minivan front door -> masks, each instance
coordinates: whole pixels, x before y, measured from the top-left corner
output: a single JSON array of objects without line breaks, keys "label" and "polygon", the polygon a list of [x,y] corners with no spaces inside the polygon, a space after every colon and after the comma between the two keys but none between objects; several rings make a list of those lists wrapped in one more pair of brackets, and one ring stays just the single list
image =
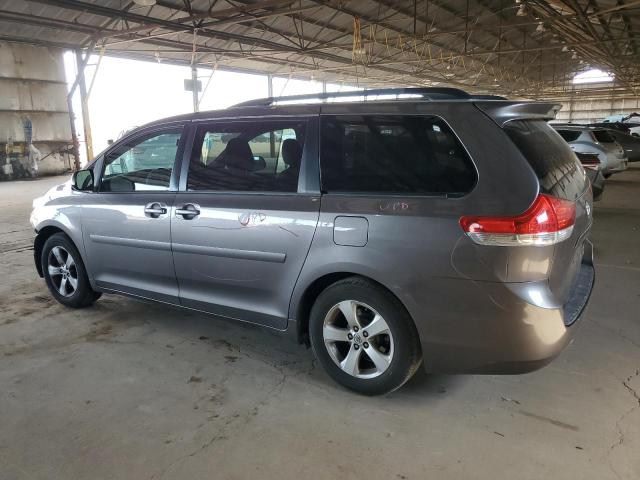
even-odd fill
[{"label": "minivan front door", "polygon": [[160,301],[179,304],[178,291],[172,257],[170,234],[171,211],[176,194],[174,165],[180,148],[182,126],[152,130],[126,139],[107,152],[104,159],[96,192],[88,196],[88,204],[83,206],[83,235],[89,270],[98,288],[125,293]]},{"label": "minivan front door", "polygon": [[174,261],[182,305],[228,317],[281,329],[286,329],[289,303],[294,286],[308,252],[318,219],[320,203],[320,194],[298,190],[301,167],[314,156],[315,148],[307,119],[296,118],[291,120],[270,120],[205,124],[197,128],[190,162],[183,170],[181,190],[175,200],[176,209],[171,224]]}]

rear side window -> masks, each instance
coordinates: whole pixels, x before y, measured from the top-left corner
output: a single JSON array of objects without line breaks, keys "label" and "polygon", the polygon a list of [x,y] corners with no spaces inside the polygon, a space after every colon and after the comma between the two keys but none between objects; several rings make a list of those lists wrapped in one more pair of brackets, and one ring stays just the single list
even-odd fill
[{"label": "rear side window", "polygon": [[570,130],[564,130],[558,129],[557,131],[563,139],[567,142],[571,142],[577,140],[581,134],[581,132],[580,131]]},{"label": "rear side window", "polygon": [[605,130],[595,130],[592,132],[596,140],[601,143],[611,143],[615,142],[613,137],[610,133]]},{"label": "rear side window", "polygon": [[585,187],[585,174],[576,156],[563,138],[543,120],[518,120],[509,122],[505,126],[506,132],[527,160],[538,177],[542,193],[547,193],[557,197],[572,200],[581,195]]},{"label": "rear side window", "polygon": [[476,170],[470,158],[455,135],[443,120],[434,116],[341,116],[323,116],[322,121],[321,150],[321,174],[323,191],[342,193],[406,194],[421,195],[439,194],[462,195],[469,192],[476,184]]},{"label": "rear side window", "polygon": [[197,132],[187,177],[187,190],[193,191],[276,192],[296,193],[303,151],[306,120],[295,119],[290,121],[268,120],[257,122],[218,123],[200,126]]}]

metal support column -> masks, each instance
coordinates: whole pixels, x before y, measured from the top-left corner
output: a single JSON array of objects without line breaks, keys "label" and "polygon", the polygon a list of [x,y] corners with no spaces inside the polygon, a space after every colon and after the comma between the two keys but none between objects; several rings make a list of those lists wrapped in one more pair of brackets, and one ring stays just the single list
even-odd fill
[{"label": "metal support column", "polygon": [[572,83],[570,96],[569,107],[569,115],[568,122],[572,124],[573,118],[574,102],[575,88],[575,84]]},{"label": "metal support column", "polygon": [[78,84],[80,95],[82,114],[84,130],[87,162],[91,162],[93,159],[93,153],[92,138],[89,113],[86,84],[85,80],[84,69],[88,59],[83,59],[81,51],[77,49],[76,56],[78,71]]},{"label": "metal support column", "polygon": [[[276,158],[275,135],[272,130],[269,134],[270,142],[270,154],[271,158]],[[267,75],[268,97],[273,98],[273,75]]]},{"label": "metal support column", "polygon": [[72,150],[74,158],[74,170],[76,171],[80,170],[80,160],[78,140],[76,128],[75,123],[75,115],[73,109],[72,103],[72,99],[69,95],[67,98],[67,102],[69,114],[71,131],[72,139]]},{"label": "metal support column", "polygon": [[199,111],[199,107],[198,84],[198,74],[196,65],[192,64],[191,68],[192,78],[192,87],[193,109],[194,113]]},{"label": "metal support column", "polygon": [[273,96],[273,76],[271,75],[267,75],[268,96],[270,98],[274,97]]},{"label": "metal support column", "polygon": [[[80,161],[78,137],[75,122],[75,115],[72,102],[73,96],[79,82],[79,74],[78,74],[67,95],[67,102],[69,114],[73,145],[72,146],[74,158],[74,166],[76,170],[80,170]],[[96,44],[95,40],[89,44],[84,60],[82,60],[81,64],[78,68],[78,71],[84,72],[84,69]]]}]

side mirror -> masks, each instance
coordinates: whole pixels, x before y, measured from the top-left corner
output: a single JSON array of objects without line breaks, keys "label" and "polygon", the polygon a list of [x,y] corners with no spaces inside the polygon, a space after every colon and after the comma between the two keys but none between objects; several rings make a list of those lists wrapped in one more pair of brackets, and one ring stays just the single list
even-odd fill
[{"label": "side mirror", "polygon": [[79,170],[73,174],[72,179],[72,189],[79,191],[89,191],[93,190],[94,185],[94,181],[93,174],[92,170]]}]

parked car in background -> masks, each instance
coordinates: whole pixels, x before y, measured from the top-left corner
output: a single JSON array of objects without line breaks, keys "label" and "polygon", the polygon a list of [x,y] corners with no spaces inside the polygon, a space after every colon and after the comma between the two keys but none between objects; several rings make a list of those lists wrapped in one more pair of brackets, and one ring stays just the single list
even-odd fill
[{"label": "parked car in background", "polygon": [[547,124],[561,107],[553,103],[509,101],[473,96],[455,88],[370,90],[357,101],[357,91],[255,100],[219,111],[197,113],[160,120],[128,133],[69,181],[35,200],[31,221],[37,233],[34,245],[35,265],[56,301],[73,308],[88,307],[104,292],[122,294],[265,326],[311,346],[320,363],[336,382],[364,394],[382,394],[401,387],[423,363],[427,371],[442,373],[523,373],[549,363],[570,342],[593,287],[594,271],[589,233],[593,222],[592,194],[585,172],[565,141]]},{"label": "parked car in background", "polygon": [[595,122],[586,125],[594,128],[603,128],[609,130],[616,130],[630,135],[632,134],[628,124],[620,122]]},{"label": "parked car in background", "polygon": [[627,157],[629,162],[636,162],[640,161],[640,137],[628,134],[623,132],[619,130],[611,129],[612,130],[607,130],[612,137],[621,145]]},{"label": "parked car in background", "polygon": [[585,153],[575,152],[582,165],[592,185],[594,201],[598,201],[601,199],[604,189],[605,183],[605,179],[602,173],[602,166],[597,153]]},{"label": "parked car in background", "polygon": [[617,124],[616,126],[612,125],[613,128],[620,129],[626,129],[626,133],[635,136],[640,136],[640,114],[636,113],[632,113],[628,115],[622,114],[612,115],[607,117],[598,123],[603,124]]},{"label": "parked car in background", "polygon": [[628,161],[624,151],[620,144],[618,144],[608,130],[600,128],[595,128],[584,125],[568,124],[552,124],[551,126],[555,129],[570,146],[573,151],[577,153],[597,153],[601,164],[602,173],[606,179],[613,174],[626,170]]}]

